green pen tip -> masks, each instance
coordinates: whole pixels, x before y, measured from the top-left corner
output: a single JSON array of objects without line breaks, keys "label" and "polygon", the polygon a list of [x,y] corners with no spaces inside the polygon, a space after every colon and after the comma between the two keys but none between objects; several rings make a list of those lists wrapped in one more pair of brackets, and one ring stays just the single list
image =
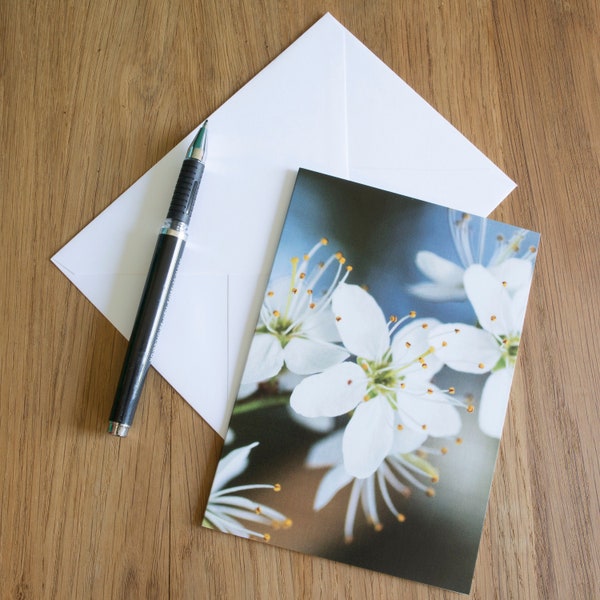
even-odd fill
[{"label": "green pen tip", "polygon": [[207,127],[208,119],[202,125],[193,141],[189,147],[185,158],[194,158],[201,161],[204,161],[206,154],[207,132]]}]

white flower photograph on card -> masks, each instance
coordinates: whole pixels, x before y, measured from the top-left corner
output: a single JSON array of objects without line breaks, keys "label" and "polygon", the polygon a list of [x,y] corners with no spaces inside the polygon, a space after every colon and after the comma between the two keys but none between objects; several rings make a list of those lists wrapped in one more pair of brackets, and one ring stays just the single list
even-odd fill
[{"label": "white flower photograph on card", "polygon": [[496,458],[517,360],[539,240],[538,233],[300,168],[257,319],[230,424],[232,442],[225,445],[204,518],[207,527],[302,552],[462,592],[470,588]]}]

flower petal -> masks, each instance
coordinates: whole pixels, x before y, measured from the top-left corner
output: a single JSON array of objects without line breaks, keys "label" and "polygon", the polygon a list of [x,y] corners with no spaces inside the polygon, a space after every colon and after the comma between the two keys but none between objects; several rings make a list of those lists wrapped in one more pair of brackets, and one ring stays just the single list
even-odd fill
[{"label": "flower petal", "polygon": [[523,327],[525,315],[529,294],[529,286],[523,286],[513,295],[512,304],[512,323],[514,332],[521,332]]},{"label": "flower petal", "polygon": [[308,454],[306,461],[306,466],[310,468],[322,468],[336,465],[341,463],[343,459],[342,448],[342,442],[344,430],[339,430],[319,441],[312,446]]},{"label": "flower petal", "polygon": [[301,329],[303,335],[309,338],[323,341],[334,342],[341,341],[333,313],[329,306],[315,313],[310,313],[303,321]]},{"label": "flower petal", "polygon": [[[402,430],[395,429],[393,444],[390,453],[397,454],[403,454],[411,452],[419,448],[424,443],[428,436],[428,433],[422,430],[418,431],[404,426]],[[396,412],[396,424],[400,424],[400,420]]]},{"label": "flower petal", "polygon": [[464,271],[461,267],[452,262],[429,251],[421,251],[417,253],[415,262],[418,268],[430,279],[447,287],[455,288],[458,290],[462,289],[462,282]]},{"label": "flower petal", "polygon": [[265,381],[278,374],[282,367],[284,358],[283,349],[278,339],[274,336],[270,334],[256,333],[253,338],[241,383],[246,384]]},{"label": "flower petal", "polygon": [[433,353],[427,354],[423,359],[428,368],[423,368],[422,363],[417,359],[427,353],[430,347],[429,332],[440,324],[436,319],[413,319],[394,335],[391,346],[392,350],[393,364],[402,368],[402,375],[416,377],[420,380],[430,380],[443,366],[443,362]]},{"label": "flower petal", "polygon": [[345,362],[330,368],[322,373],[308,377],[299,383],[291,394],[290,404],[293,409],[300,414],[307,417],[336,416],[347,413],[360,403],[366,391],[366,380],[363,370],[354,363]]},{"label": "flower petal", "polygon": [[329,503],[336,493],[352,481],[353,477],[349,475],[342,464],[328,471],[322,479],[318,487],[313,506],[314,510],[319,510]]},{"label": "flower petal", "polygon": [[506,368],[491,374],[487,380],[482,391],[480,406],[478,411],[479,417],[479,425],[482,431],[491,437],[500,438],[504,422],[510,394],[510,390],[514,372],[514,368]]},{"label": "flower petal", "polygon": [[394,431],[394,412],[387,400],[383,396],[378,396],[365,402],[359,404],[345,430],[343,440],[343,447],[344,465],[349,474],[358,478],[366,478],[375,472],[392,447]]},{"label": "flower petal", "polygon": [[303,375],[310,375],[324,370],[345,360],[350,355],[344,348],[327,342],[295,337],[290,340],[283,350],[285,364],[291,372]]},{"label": "flower petal", "polygon": [[531,261],[522,259],[510,258],[497,265],[488,267],[488,271],[500,282],[505,282],[507,291],[512,295],[522,287],[529,287],[533,273],[533,266]]},{"label": "flower petal", "polygon": [[336,319],[338,330],[344,345],[352,354],[371,360],[380,359],[389,346],[389,334],[386,320],[381,309],[373,297],[360,287],[356,285],[340,284],[332,296],[332,308]]},{"label": "flower petal", "polygon": [[466,271],[464,277],[464,284],[467,296],[472,305],[482,328],[496,335],[508,334],[514,332],[510,295],[501,283],[486,269],[480,265],[472,265]]},{"label": "flower petal", "polygon": [[407,427],[416,431],[422,431],[434,437],[458,435],[462,424],[460,415],[456,407],[452,405],[446,395],[432,385],[433,394],[425,393],[419,396],[401,392],[397,394],[397,402],[398,412],[401,422]]},{"label": "flower petal", "polygon": [[431,344],[435,347],[435,355],[452,369],[463,372],[480,374],[487,372],[493,368],[501,357],[502,353],[499,343],[491,333],[482,329],[460,323],[449,323],[438,326],[431,331],[429,339]]},{"label": "flower petal", "polygon": [[252,449],[258,445],[257,441],[246,446],[233,450],[221,459],[217,467],[216,473],[214,478],[211,493],[220,490],[227,482],[241,474],[247,467],[249,454]]},{"label": "flower petal", "polygon": [[435,302],[455,301],[466,300],[466,294],[462,285],[459,287],[451,286],[438,283],[426,282],[425,282],[409,286],[410,293],[424,300]]}]

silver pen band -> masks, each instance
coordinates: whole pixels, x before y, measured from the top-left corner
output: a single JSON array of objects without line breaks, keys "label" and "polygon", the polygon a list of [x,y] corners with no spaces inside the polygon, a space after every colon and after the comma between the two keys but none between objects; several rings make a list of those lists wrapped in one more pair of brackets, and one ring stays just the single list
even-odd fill
[{"label": "silver pen band", "polygon": [[113,421],[109,421],[108,433],[118,437],[126,437],[128,433],[130,426],[126,424]]}]

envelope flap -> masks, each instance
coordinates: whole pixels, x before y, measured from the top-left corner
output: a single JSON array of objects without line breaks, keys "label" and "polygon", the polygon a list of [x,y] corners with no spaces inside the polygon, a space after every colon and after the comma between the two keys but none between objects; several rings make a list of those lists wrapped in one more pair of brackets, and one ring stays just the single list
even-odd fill
[{"label": "envelope flap", "polygon": [[432,107],[352,35],[348,34],[346,38],[347,107],[349,124],[348,137],[350,178],[359,182],[401,192],[407,195],[486,217],[516,185],[510,179]]}]

